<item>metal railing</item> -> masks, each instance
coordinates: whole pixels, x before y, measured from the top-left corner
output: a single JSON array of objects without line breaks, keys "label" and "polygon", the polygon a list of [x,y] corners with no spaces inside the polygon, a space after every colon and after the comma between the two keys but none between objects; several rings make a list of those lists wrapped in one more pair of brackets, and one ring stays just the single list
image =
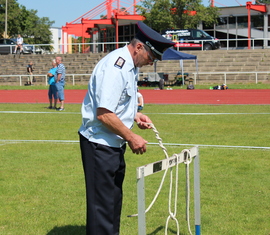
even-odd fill
[{"label": "metal railing", "polygon": [[[224,77],[223,83],[227,85],[227,76],[235,74],[235,75],[244,74],[250,74],[254,75],[254,81],[257,85],[258,81],[258,75],[261,74],[269,74],[270,76],[270,71],[246,71],[244,72],[237,71],[233,72],[198,72],[191,73],[193,76],[194,80],[194,84],[198,84],[197,83],[199,79],[199,75],[223,75]],[[21,86],[23,85],[23,81],[29,78],[29,75],[0,75],[0,84],[3,82],[11,82],[16,83],[17,81],[7,81],[9,80],[3,81],[5,80],[1,78],[18,78],[18,81],[19,85]],[[83,81],[77,81],[75,77],[79,77],[86,76],[88,81],[90,78],[91,74],[66,74],[66,81],[68,82],[70,81],[73,86]],[[139,73],[139,81],[141,81],[146,77],[153,77],[154,72],[148,72],[150,73],[142,72],[144,73]],[[43,78],[42,79],[41,84],[43,84],[46,86],[48,85],[47,80],[47,75],[43,74],[44,75],[32,75],[34,78],[39,77]],[[160,79],[160,73],[156,73],[155,80],[151,80],[150,82],[158,82]],[[176,77],[176,73],[165,73],[171,75]]]},{"label": "metal railing", "polygon": [[[267,41],[266,45],[267,44],[268,44],[268,40],[270,40],[270,38],[251,38],[249,39],[219,39],[220,42],[225,42],[226,44],[226,46],[220,48],[226,48],[226,50],[230,50],[235,48],[238,49],[246,49],[249,47],[247,46],[230,46],[230,42],[231,43],[239,44],[236,42],[242,41],[246,41],[248,43],[249,40],[251,44],[251,49],[253,50],[259,48],[264,49],[268,48],[268,45],[266,46],[264,46],[264,41]],[[259,42],[257,41],[261,42],[261,45],[257,46],[256,47],[256,42]]]},{"label": "metal railing", "polygon": [[[110,45],[114,45],[118,44],[119,46],[123,46],[128,44],[130,42],[96,42],[94,43],[79,43],[63,44],[59,44],[56,50],[56,47],[54,50],[61,54],[70,53],[67,48],[70,46],[78,46],[77,51],[75,52],[83,53],[82,47],[90,47],[92,53],[93,53],[107,52],[111,50],[106,50],[106,46]],[[248,42],[250,39],[251,45],[251,49],[253,50],[257,48],[259,48],[263,49],[269,47],[267,46],[263,46],[263,42],[261,46],[256,46],[256,42],[261,42],[270,40],[270,38],[253,38],[249,39],[218,39],[221,42],[225,42],[223,43],[227,45],[225,47],[221,47],[221,49],[232,50],[230,49],[244,48],[248,48],[247,47],[230,46],[230,43],[235,42],[235,44],[237,44],[236,42],[244,41]],[[205,42],[210,41],[212,41],[208,39],[204,40],[185,40],[182,42],[186,43],[190,43],[195,41],[202,44]],[[50,46],[52,46],[48,44],[38,44],[36,45],[32,45],[34,46],[34,50],[35,52],[35,47]],[[201,47],[201,50],[203,50],[203,47]],[[179,50],[179,48],[176,49]],[[73,48],[72,51],[74,50]]]},{"label": "metal railing", "polygon": [[[70,43],[54,45],[52,44],[26,44],[23,46],[29,46],[33,47],[33,53],[42,54],[46,53],[47,54],[53,54],[80,53],[87,53],[90,50],[83,49],[88,47],[91,49],[90,51],[94,53],[107,52],[106,46],[113,45],[115,50],[115,45],[118,43],[119,47],[127,45],[130,42],[96,42],[94,43]],[[7,53],[12,54],[16,45],[12,45],[6,44],[5,45],[1,44],[0,47],[0,53],[7,54]],[[3,48],[10,48],[7,50],[3,50]],[[69,48],[69,47],[71,47],[71,52]],[[78,47],[75,49],[73,48]]]},{"label": "metal railing", "polygon": [[[16,83],[16,81],[9,81],[7,80],[5,81],[2,79],[1,78],[18,78],[19,87],[23,85],[23,81],[30,78],[30,75],[0,75],[0,83],[1,85],[1,82],[12,82]],[[91,74],[66,74],[66,78],[71,77],[71,81],[73,86],[76,85],[76,77],[81,76],[88,76],[86,77],[90,78]],[[43,74],[44,75],[39,75],[33,74],[35,75],[31,75],[33,79],[34,78],[41,77],[42,79],[41,84],[44,84],[46,87],[48,84],[48,79],[47,75]]]},{"label": "metal railing", "polygon": [[[227,84],[228,81],[227,78],[228,75],[233,75],[233,74],[237,75],[246,74],[250,75],[251,73],[254,77],[254,80],[255,84],[258,84],[258,75],[261,74],[269,74],[270,77],[270,71],[243,71],[245,72],[239,71],[222,71],[220,72],[196,72],[190,73],[190,75],[186,78],[187,80],[192,77],[194,79],[193,81],[195,85],[196,85],[199,79],[199,75],[223,75],[223,83],[226,84]],[[166,74],[171,75],[175,77],[174,81],[176,82],[177,79],[176,78],[177,75],[174,73],[152,73],[154,72],[146,73],[144,73],[146,72],[138,74],[145,79],[146,77],[148,82],[157,82],[160,80],[161,76],[160,74]],[[169,79],[170,82],[173,82],[173,79]],[[207,81],[205,78],[204,82]],[[141,79],[138,80],[142,81]]]},{"label": "metal railing", "polygon": [[194,84],[196,84],[198,79],[197,76],[199,77],[199,75],[220,75],[220,74],[224,76],[224,84],[227,84],[227,75],[234,74],[254,74],[254,79],[256,84],[258,84],[258,74],[270,74],[270,71],[246,71],[244,72],[237,71],[233,72],[201,72],[195,73],[197,72],[192,73],[194,77]]},{"label": "metal railing", "polygon": [[[107,52],[112,50],[106,48],[112,44],[114,50],[117,43],[120,47],[128,44],[130,42],[96,42],[92,43],[71,43],[52,45],[54,44],[31,44],[27,45],[33,47],[33,53],[50,53],[54,54],[56,53],[60,54],[73,53],[84,53],[83,48],[89,47],[89,50],[86,52],[90,51],[93,53]],[[270,39],[270,38],[264,38],[238,39],[217,39],[221,42],[224,42],[225,46],[220,49],[224,49],[228,50],[235,49],[240,49],[247,48],[247,46],[230,46],[230,44],[236,44],[241,41],[251,42],[251,49],[262,48],[260,49],[268,48],[268,42]],[[188,43],[195,41],[202,44],[205,42],[212,40],[185,40],[180,42]],[[3,47],[10,47],[10,53],[12,53],[12,47],[14,48],[15,45],[0,45],[0,50],[2,46]],[[263,42],[267,42],[267,46],[264,46]],[[46,48],[53,48],[51,51]],[[256,46],[256,44],[259,45],[260,46]],[[200,49],[203,50],[203,47]],[[41,49],[45,48],[45,50]]]},{"label": "metal railing", "polygon": [[[6,81],[2,80],[1,78],[11,78],[16,77],[14,78],[19,78],[19,85],[22,86],[22,82],[24,77],[28,78],[26,79],[30,78],[30,75],[4,75],[0,75],[0,81],[0,82],[4,82]],[[44,77],[45,79],[44,78],[45,82],[45,86],[47,83],[47,75],[31,75],[33,77]],[[7,79],[6,83],[7,82],[11,82],[12,81],[8,81]]]}]

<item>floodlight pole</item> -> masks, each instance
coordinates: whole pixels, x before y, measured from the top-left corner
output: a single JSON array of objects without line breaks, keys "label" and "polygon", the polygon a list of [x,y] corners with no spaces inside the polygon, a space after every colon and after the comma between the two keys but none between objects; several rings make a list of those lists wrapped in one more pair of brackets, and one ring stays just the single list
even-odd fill
[{"label": "floodlight pole", "polygon": [[6,0],[6,4],[5,13],[5,33],[4,38],[7,38],[7,14],[8,14],[7,10],[8,0]]}]

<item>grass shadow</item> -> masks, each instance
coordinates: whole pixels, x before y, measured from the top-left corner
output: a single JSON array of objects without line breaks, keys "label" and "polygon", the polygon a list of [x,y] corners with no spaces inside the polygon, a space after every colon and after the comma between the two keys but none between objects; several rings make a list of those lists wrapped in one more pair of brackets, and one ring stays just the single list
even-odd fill
[{"label": "grass shadow", "polygon": [[78,226],[69,225],[60,227],[55,227],[50,231],[45,235],[85,235],[86,233],[86,226]]},{"label": "grass shadow", "polygon": [[148,235],[155,235],[159,233],[157,232],[160,232],[163,228],[164,230],[164,226],[160,226],[157,228],[152,232],[147,234]]},{"label": "grass shadow", "polygon": [[[157,228],[152,232],[147,234],[148,235],[155,235],[159,233],[159,232],[165,228],[164,226],[160,226]],[[170,233],[171,234],[177,234],[177,231],[175,230],[171,230],[173,229],[168,228],[168,230]],[[187,235],[185,234],[184,234],[180,232],[180,235]]]}]

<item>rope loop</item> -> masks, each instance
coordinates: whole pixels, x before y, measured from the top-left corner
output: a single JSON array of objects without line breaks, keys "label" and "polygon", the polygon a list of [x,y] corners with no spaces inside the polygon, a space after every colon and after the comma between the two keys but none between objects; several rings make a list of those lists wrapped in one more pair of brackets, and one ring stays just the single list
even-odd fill
[{"label": "rope loop", "polygon": [[[179,223],[176,217],[177,210],[178,190],[178,164],[176,165],[175,180],[175,184],[174,203],[173,207],[174,212],[171,210],[173,198],[172,194],[173,184],[173,170],[171,167],[170,172],[170,184],[168,206],[169,211],[169,215],[167,218],[165,228],[165,235],[167,235],[168,229],[169,220],[171,219],[174,220],[177,228],[177,235],[179,235],[180,234]],[[187,192],[186,201],[187,206],[186,210],[186,214],[188,226],[189,234],[192,235],[192,233],[190,227],[189,209],[190,197],[190,193],[189,172],[189,165],[192,161],[192,159],[191,154],[189,149],[185,149],[182,151],[184,154],[184,162],[186,165],[186,188]],[[146,214],[151,208],[157,199],[159,195],[165,179],[165,177],[169,168],[168,165],[167,165],[162,178],[158,189],[152,201],[148,207],[145,211]],[[169,158],[167,151],[167,150],[163,144],[162,139],[159,135],[159,133],[153,123],[147,123],[152,129],[154,131],[156,139],[158,140],[159,144],[159,145],[162,149],[167,159]],[[138,214],[133,214],[135,215],[131,215],[131,217],[136,216],[138,216]],[[177,157],[177,154],[172,155]]]},{"label": "rope loop", "polygon": [[186,164],[186,216],[188,231],[190,235],[192,235],[191,229],[190,226],[190,211],[189,213],[190,207],[190,180],[189,165],[192,161],[192,159],[191,154],[189,149],[185,149],[182,151],[184,155],[184,164]]}]

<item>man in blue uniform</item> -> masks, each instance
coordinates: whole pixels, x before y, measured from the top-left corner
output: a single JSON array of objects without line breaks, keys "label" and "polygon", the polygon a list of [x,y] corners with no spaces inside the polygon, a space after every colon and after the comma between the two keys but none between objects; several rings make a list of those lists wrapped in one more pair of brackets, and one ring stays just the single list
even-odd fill
[{"label": "man in blue uniform", "polygon": [[137,111],[137,86],[138,68],[148,64],[152,65],[155,59],[161,60],[163,52],[175,43],[166,39],[143,23],[139,22],[136,37],[126,46],[112,52],[103,58],[95,67],[90,79],[87,92],[82,105],[82,124],[79,130],[81,151],[86,184],[87,208],[87,235],[119,235],[121,207],[122,207],[122,185],[125,173],[125,164],[124,155],[127,142],[133,153],[142,154],[146,152],[146,147],[147,141],[140,136],[130,131],[135,120],[140,129],[147,129],[152,128],[147,124],[152,122],[146,115]]}]

